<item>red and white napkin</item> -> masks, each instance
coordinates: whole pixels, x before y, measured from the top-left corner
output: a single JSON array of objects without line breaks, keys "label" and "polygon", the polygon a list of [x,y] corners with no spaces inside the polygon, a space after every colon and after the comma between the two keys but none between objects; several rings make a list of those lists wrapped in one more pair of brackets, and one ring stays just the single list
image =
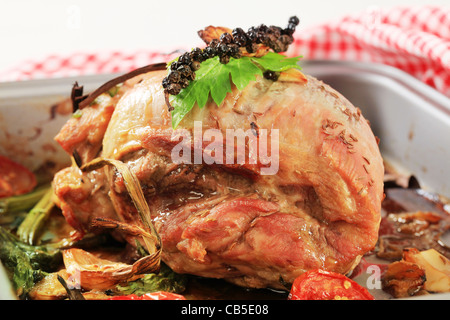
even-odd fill
[{"label": "red and white napkin", "polygon": [[[387,8],[371,7],[359,14],[346,16],[329,22],[307,28],[303,28],[299,25],[294,36],[295,40],[287,52],[289,56],[301,55],[306,59],[325,59],[382,63],[401,69],[446,95],[450,98],[450,7],[422,6]],[[149,51],[138,52],[78,53],[66,56],[52,55],[41,61],[25,61],[16,68],[0,73],[0,81],[15,81],[84,75],[125,72],[153,63],[169,61],[178,56],[179,52],[164,53]]]},{"label": "red and white napkin", "polygon": [[288,51],[289,55],[301,55],[308,59],[327,59],[370,62],[380,63],[396,67],[410,74],[444,94],[450,98],[450,7],[446,8],[430,6],[419,6],[417,7],[400,7],[388,10],[375,7],[370,8],[365,12],[358,15],[347,16],[339,19],[303,30],[300,28],[295,35],[295,41]]}]

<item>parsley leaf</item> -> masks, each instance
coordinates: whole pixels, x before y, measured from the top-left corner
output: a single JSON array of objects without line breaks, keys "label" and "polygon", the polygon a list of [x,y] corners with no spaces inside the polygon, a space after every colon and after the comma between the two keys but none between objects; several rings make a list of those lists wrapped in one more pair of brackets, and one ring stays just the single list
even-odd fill
[{"label": "parsley leaf", "polygon": [[257,75],[262,76],[263,72],[258,66],[253,63],[253,58],[243,57],[239,59],[233,59],[233,64],[229,66],[226,65],[230,71],[233,82],[240,91],[246,87],[250,81],[254,81]]},{"label": "parsley leaf", "polygon": [[175,129],[182,120],[192,109],[196,102],[199,108],[203,108],[206,104],[210,96],[218,107],[222,103],[225,98],[227,93],[231,91],[231,80],[238,90],[242,90],[247,86],[249,82],[254,81],[258,75],[262,76],[264,71],[268,70],[277,72],[281,72],[293,68],[301,69],[297,63],[301,57],[288,58],[283,55],[274,52],[270,52],[261,57],[243,57],[236,59],[231,57],[227,64],[222,64],[217,56],[201,63],[200,67],[196,72],[196,78],[186,88],[182,89],[178,95],[170,96],[170,102],[173,108],[172,113],[172,125]]},{"label": "parsley leaf", "polygon": [[258,64],[266,70],[277,72],[281,72],[293,68],[301,69],[298,63],[300,57],[288,58],[280,54],[273,52],[268,52],[267,54],[259,58],[252,58],[253,62]]}]

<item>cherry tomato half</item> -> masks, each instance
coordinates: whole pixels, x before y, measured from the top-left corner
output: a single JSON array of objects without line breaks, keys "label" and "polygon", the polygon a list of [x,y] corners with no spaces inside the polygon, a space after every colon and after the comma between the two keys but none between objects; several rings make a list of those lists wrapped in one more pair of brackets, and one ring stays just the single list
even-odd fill
[{"label": "cherry tomato half", "polygon": [[357,283],[341,274],[340,274],[319,269],[314,269],[306,272],[296,278],[292,286],[288,299],[291,300],[374,300],[374,298],[368,291],[368,290]]},{"label": "cherry tomato half", "polygon": [[155,292],[149,293],[139,296],[135,294],[131,294],[122,296],[114,296],[108,299],[111,300],[185,300],[184,296],[177,294],[172,293],[163,291],[159,291]]},{"label": "cherry tomato half", "polygon": [[20,164],[13,161],[6,157],[0,155],[0,198],[19,195],[24,194],[31,191],[35,187],[37,183],[35,175],[29,170],[25,167]]}]

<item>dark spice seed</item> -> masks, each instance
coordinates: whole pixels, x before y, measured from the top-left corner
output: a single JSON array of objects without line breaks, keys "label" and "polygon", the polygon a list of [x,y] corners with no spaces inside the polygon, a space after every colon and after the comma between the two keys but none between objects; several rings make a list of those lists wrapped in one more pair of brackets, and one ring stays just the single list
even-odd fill
[{"label": "dark spice seed", "polygon": [[181,77],[180,73],[178,71],[174,71],[170,73],[167,77],[168,82],[176,83],[180,81]]},{"label": "dark spice seed", "polygon": [[179,83],[181,87],[182,88],[186,88],[189,84],[189,80],[185,78],[182,78]]},{"label": "dark spice seed", "polygon": [[288,23],[290,24],[294,24],[296,27],[299,23],[299,18],[297,16],[293,16],[289,19]]},{"label": "dark spice seed", "polygon": [[210,47],[215,48],[220,44],[218,43],[220,43],[218,39],[213,39],[209,44]]},{"label": "dark spice seed", "polygon": [[217,54],[217,50],[213,47],[206,47],[203,53],[207,58],[207,59],[212,58]]},{"label": "dark spice seed", "polygon": [[170,83],[168,75],[167,77],[165,77],[162,81],[162,86],[163,88],[167,88],[169,85]]},{"label": "dark spice seed", "polygon": [[233,38],[231,34],[227,33],[223,33],[220,37],[220,42],[224,44],[231,44],[233,42]]},{"label": "dark spice seed", "polygon": [[191,69],[194,71],[197,71],[200,67],[200,62],[198,61],[192,61],[191,65]]},{"label": "dark spice seed", "polygon": [[174,61],[170,66],[171,70],[177,70],[178,68],[181,64],[180,64],[176,61]]},{"label": "dark spice seed", "polygon": [[217,48],[218,48],[218,52],[220,56],[222,56],[228,54],[229,48],[226,44],[222,43],[220,43]]},{"label": "dark spice seed", "polygon": [[189,52],[187,52],[185,53],[179,57],[178,62],[178,63],[183,64],[189,65],[191,62],[191,57]]},{"label": "dark spice seed", "polygon": [[172,83],[168,85],[167,90],[170,94],[175,95],[176,95],[180,92],[182,88],[181,88],[180,84],[176,83]]},{"label": "dark spice seed", "polygon": [[187,65],[182,65],[178,67],[176,71],[178,71],[182,78],[190,78],[192,74],[192,72],[191,68]]},{"label": "dark spice seed", "polygon": [[264,75],[264,79],[265,77],[266,79],[276,81],[278,79],[279,75],[279,74],[273,71],[265,71],[263,75]]}]

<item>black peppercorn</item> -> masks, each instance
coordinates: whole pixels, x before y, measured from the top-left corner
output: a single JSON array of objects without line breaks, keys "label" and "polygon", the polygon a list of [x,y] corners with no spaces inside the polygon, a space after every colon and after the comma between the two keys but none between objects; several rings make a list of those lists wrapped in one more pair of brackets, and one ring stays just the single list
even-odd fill
[{"label": "black peppercorn", "polygon": [[292,24],[296,26],[299,24],[299,18],[297,16],[294,16],[290,17],[290,18],[288,22],[290,24]]},{"label": "black peppercorn", "polygon": [[183,65],[189,65],[191,62],[191,57],[189,52],[187,52],[183,54],[179,57],[178,62],[179,63]]},{"label": "black peppercorn", "polygon": [[182,78],[190,78],[192,74],[193,73],[191,68],[187,65],[180,65],[182,66],[178,67],[176,71],[178,71],[180,74]]},{"label": "black peppercorn", "polygon": [[224,32],[226,33],[223,33],[220,37],[220,42],[224,44],[229,44],[233,42],[233,38],[231,34]]},{"label": "black peppercorn", "polygon": [[175,61],[170,65],[170,69],[173,70],[177,70],[178,68],[181,64],[180,64],[176,61]]},{"label": "black peppercorn", "polygon": [[176,95],[180,92],[182,88],[181,88],[180,84],[176,83],[170,83],[166,89],[168,93],[172,95]]},{"label": "black peppercorn", "polygon": [[265,71],[263,75],[265,79],[276,81],[278,79],[279,75],[279,74],[273,71],[267,70],[269,71]]},{"label": "black peppercorn", "polygon": [[189,84],[189,80],[186,78],[182,78],[179,83],[181,87],[182,88],[186,88]]},{"label": "black peppercorn", "polygon": [[201,64],[200,66],[200,61],[192,61],[191,65],[190,65],[192,70],[195,71],[196,71],[200,68]]},{"label": "black peppercorn", "polygon": [[169,82],[176,83],[180,81],[181,76],[179,72],[177,71],[172,71],[167,77],[167,79]]},{"label": "black peppercorn", "polygon": [[195,48],[191,51],[191,55],[192,59],[194,62],[198,62],[200,63],[204,61],[203,54],[203,53],[201,49],[197,47],[198,48]]}]

